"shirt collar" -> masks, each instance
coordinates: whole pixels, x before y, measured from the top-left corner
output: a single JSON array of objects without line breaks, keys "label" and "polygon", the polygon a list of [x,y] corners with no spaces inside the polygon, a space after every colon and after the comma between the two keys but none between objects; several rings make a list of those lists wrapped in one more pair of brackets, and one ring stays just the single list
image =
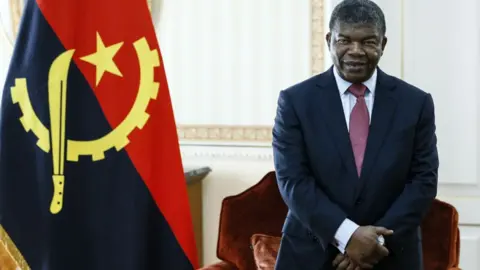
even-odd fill
[{"label": "shirt collar", "polygon": [[[336,67],[333,68],[334,72],[334,76],[339,90],[341,95],[345,93],[352,84],[352,83],[347,81],[340,77],[340,76],[336,68]],[[374,94],[376,85],[377,77],[377,69],[375,69],[373,75],[366,81],[362,83],[365,85],[372,95]]]}]

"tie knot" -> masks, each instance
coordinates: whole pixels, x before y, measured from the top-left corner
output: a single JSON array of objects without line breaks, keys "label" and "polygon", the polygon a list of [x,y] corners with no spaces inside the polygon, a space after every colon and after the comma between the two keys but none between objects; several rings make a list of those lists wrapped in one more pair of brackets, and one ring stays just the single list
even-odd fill
[{"label": "tie knot", "polygon": [[365,95],[366,89],[367,89],[365,85],[361,84],[352,84],[349,88],[348,90],[357,98],[360,97],[364,97]]}]

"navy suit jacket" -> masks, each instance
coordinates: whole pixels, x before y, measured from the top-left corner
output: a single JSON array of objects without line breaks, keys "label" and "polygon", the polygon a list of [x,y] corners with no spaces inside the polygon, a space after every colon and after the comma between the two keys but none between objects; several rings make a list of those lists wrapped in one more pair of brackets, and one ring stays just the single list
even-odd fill
[{"label": "navy suit jacket", "polygon": [[[394,235],[385,239],[391,254],[374,269],[421,269],[422,256],[420,227],[421,221],[436,195],[437,189],[437,173],[439,164],[436,144],[434,106],[431,95],[397,78],[387,75],[379,69],[373,109],[362,173],[358,178],[339,92],[333,73],[331,69],[280,92],[273,133],[273,148],[275,169],[280,192],[289,209],[283,229],[283,237],[278,257],[277,269],[297,269],[302,260],[312,264],[312,269],[328,269],[338,251],[332,244],[335,232],[343,221],[348,218],[360,225],[383,226],[394,231]],[[316,257],[312,261],[310,254]]]}]

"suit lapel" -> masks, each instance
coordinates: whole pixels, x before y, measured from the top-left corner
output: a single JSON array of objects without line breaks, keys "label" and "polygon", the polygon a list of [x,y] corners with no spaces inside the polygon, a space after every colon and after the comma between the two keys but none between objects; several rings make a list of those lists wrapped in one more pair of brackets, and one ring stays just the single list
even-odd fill
[{"label": "suit lapel", "polygon": [[333,73],[333,67],[319,76],[317,85],[320,89],[314,93],[317,97],[312,98],[312,102],[318,103],[318,106],[314,105],[315,111],[314,115],[319,115],[327,125],[336,147],[339,152],[346,167],[354,179],[358,180],[358,183],[357,196],[363,188],[375,164],[378,153],[389,130],[395,113],[397,102],[395,99],[394,92],[396,85],[394,79],[379,69],[378,70],[376,89],[374,104],[369,132],[362,171],[360,179],[358,179],[353,152],[345,119],[345,116],[338,89]]},{"label": "suit lapel", "polygon": [[311,100],[317,103],[312,107],[319,112],[318,114],[314,113],[314,115],[319,115],[323,121],[327,124],[329,131],[337,149],[340,154],[347,169],[353,176],[357,177],[355,162],[349,136],[348,130],[346,125],[345,116],[342,103],[341,102],[339,91],[333,74],[333,70],[331,67],[327,72],[321,74],[317,85],[320,89],[314,93],[318,94],[318,98],[314,98]]},{"label": "suit lapel", "polygon": [[396,84],[392,77],[389,76],[378,69],[377,83],[371,122],[369,132],[363,165],[360,181],[360,187],[359,191],[361,191],[373,168],[379,151],[388,132],[393,121],[393,117],[395,113],[397,102],[395,99],[394,92]]}]

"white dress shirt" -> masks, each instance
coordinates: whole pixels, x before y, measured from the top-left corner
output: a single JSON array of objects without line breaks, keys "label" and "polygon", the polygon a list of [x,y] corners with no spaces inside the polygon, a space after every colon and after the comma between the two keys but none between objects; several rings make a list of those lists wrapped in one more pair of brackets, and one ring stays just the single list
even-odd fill
[{"label": "white dress shirt", "polygon": [[[347,128],[349,131],[350,114],[353,108],[356,103],[356,97],[347,90],[351,85],[352,83],[346,81],[340,77],[335,67],[334,70],[334,75],[339,91],[341,99],[345,117]],[[355,230],[359,227],[356,223],[348,219],[345,219],[336,232],[335,237],[336,242],[334,243],[341,253],[344,253],[347,244]],[[369,119],[371,119],[374,99],[376,83],[377,79],[377,70],[375,69],[374,73],[368,80],[362,83],[368,88],[365,94],[365,99],[368,110],[370,115]]]}]

